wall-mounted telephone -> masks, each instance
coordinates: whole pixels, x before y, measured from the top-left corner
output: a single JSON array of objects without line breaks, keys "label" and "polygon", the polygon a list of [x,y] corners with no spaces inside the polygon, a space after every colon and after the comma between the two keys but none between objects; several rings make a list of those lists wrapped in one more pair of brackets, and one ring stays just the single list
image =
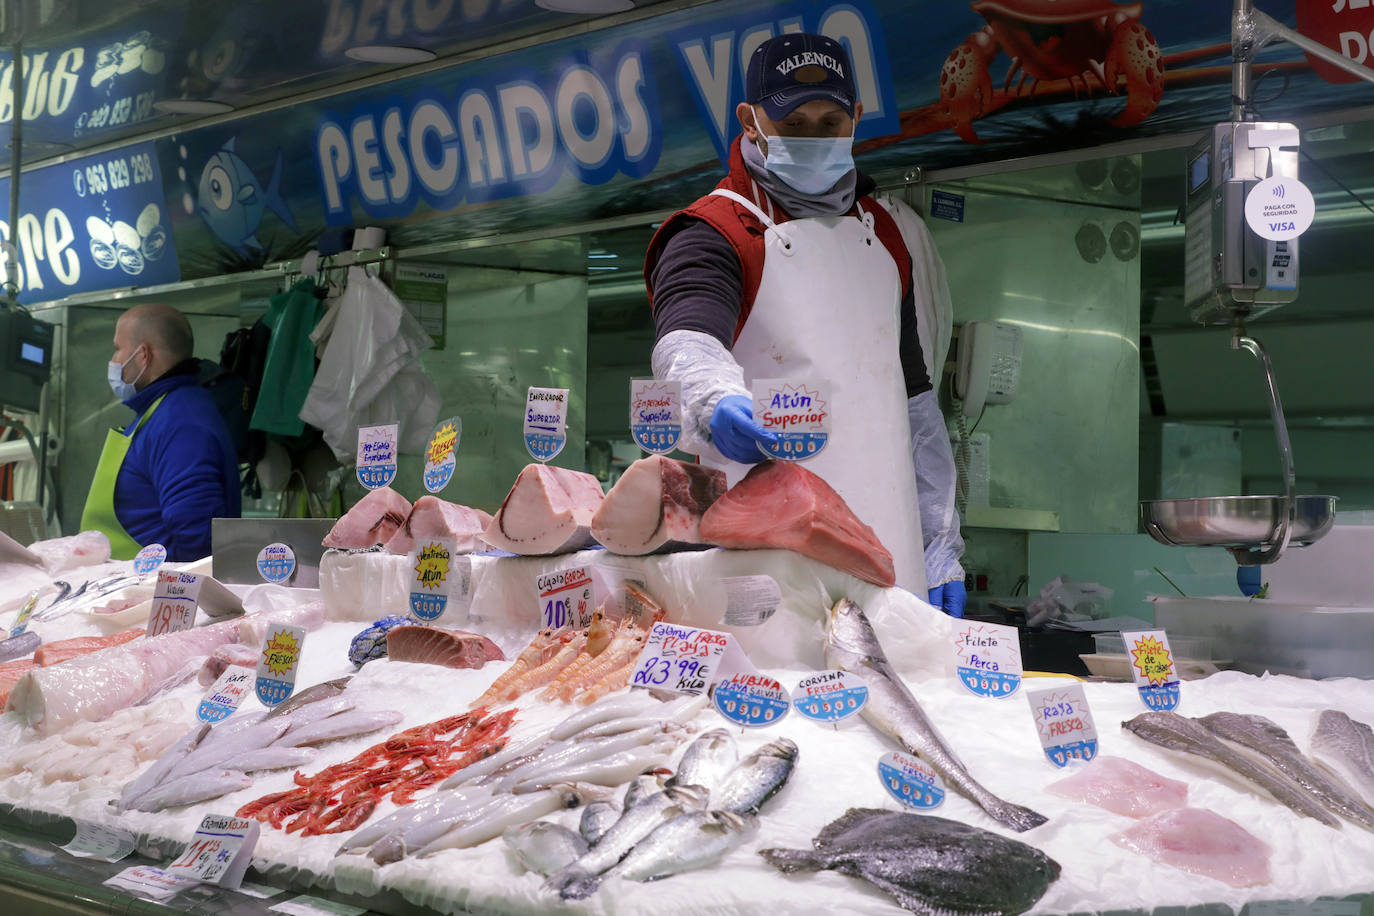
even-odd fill
[{"label": "wall-mounted telephone", "polygon": [[960,334],[955,381],[956,394],[962,401],[962,410],[965,416],[976,417],[986,404],[1000,404],[1009,402],[1014,398],[1018,386],[1022,356],[1022,330],[1018,326],[990,321],[972,321],[964,324]]}]

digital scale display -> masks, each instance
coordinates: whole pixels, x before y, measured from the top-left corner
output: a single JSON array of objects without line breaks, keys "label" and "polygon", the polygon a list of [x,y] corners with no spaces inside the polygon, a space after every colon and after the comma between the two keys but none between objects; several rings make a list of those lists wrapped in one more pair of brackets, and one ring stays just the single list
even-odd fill
[{"label": "digital scale display", "polygon": [[47,364],[47,353],[46,349],[38,345],[27,342],[21,342],[20,349],[20,360],[39,366],[43,366]]},{"label": "digital scale display", "polygon": [[1210,174],[1210,151],[1203,151],[1190,162],[1189,167],[1188,195],[1191,195],[1209,180]]}]

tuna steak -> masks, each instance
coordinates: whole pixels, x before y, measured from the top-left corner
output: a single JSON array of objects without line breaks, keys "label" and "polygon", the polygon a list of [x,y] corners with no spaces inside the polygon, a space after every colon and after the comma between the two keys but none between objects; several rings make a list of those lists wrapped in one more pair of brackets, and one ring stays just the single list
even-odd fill
[{"label": "tuna steak", "polygon": [[388,487],[382,487],[368,493],[336,522],[322,542],[325,547],[344,549],[364,549],[389,542],[410,515],[411,505],[402,495]]},{"label": "tuna steak", "polygon": [[492,520],[492,516],[481,510],[443,500],[431,495],[424,495],[415,502],[406,521],[387,543],[387,548],[391,553],[404,554],[412,551],[416,538],[442,538],[455,540],[457,553],[479,552],[487,548],[480,536]]},{"label": "tuna steak", "polygon": [[604,497],[600,484],[591,474],[533,463],[522,470],[493,520],[483,535],[483,540],[496,548],[520,555],[548,555],[569,552],[593,545],[591,522]]},{"label": "tuna steak", "polygon": [[700,527],[703,540],[723,547],[741,549],[786,548],[875,584],[889,588],[896,583],[893,559],[871,528],[856,517],[840,496],[823,479],[793,462],[763,462],[755,467],[705,513]]},{"label": "tuna steak", "polygon": [[393,660],[425,663],[456,668],[481,668],[489,661],[506,659],[501,650],[494,642],[484,636],[456,629],[420,626],[402,626],[388,631],[386,638],[388,656]]},{"label": "tuna steak", "polygon": [[1041,851],[1022,842],[944,818],[874,809],[852,809],[825,827],[813,840],[814,849],[764,849],[759,852],[768,862],[784,872],[829,869],[863,879],[891,895],[903,907],[919,914],[1019,914],[1031,908],[1060,874],[1060,866]]},{"label": "tuna steak", "polygon": [[635,461],[612,488],[592,520],[592,536],[607,549],[622,555],[641,555],[702,544],[700,525],[703,513],[726,492],[728,484],[723,471],[656,455]]}]

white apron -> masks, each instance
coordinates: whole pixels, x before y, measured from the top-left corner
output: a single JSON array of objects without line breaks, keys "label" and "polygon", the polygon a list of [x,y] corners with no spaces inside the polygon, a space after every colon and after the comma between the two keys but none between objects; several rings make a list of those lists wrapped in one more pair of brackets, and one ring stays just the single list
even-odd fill
[{"label": "white apron", "polygon": [[[831,435],[823,452],[802,464],[825,480],[840,494],[858,518],[871,527],[894,558],[897,584],[924,599],[927,593],[917,490],[910,450],[905,384],[899,353],[902,282],[895,262],[876,234],[872,215],[805,218],[776,223],[751,201],[727,189],[712,191],[749,209],[765,227],[765,259],[757,296],[732,351],[749,385],[757,378],[829,379],[831,386]],[[751,467],[730,461],[712,447],[699,457],[704,464],[724,469],[733,486]]]}]

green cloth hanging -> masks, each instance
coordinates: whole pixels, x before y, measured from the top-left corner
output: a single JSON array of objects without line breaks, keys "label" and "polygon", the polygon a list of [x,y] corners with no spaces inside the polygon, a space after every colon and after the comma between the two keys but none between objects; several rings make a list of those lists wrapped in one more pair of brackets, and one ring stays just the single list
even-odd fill
[{"label": "green cloth hanging", "polygon": [[316,297],[314,280],[303,278],[286,291],[273,296],[263,322],[272,330],[260,388],[250,426],[267,433],[290,437],[302,435],[305,425],[298,415],[314,380],[316,350],[310,336],[325,308],[323,301]]}]

